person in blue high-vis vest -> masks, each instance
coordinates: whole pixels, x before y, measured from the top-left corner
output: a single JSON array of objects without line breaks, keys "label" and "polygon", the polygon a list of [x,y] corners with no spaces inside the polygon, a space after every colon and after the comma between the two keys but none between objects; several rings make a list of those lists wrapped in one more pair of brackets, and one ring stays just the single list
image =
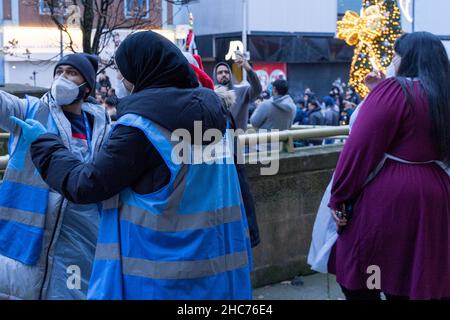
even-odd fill
[{"label": "person in blue high-vis vest", "polygon": [[[251,267],[251,252],[248,227],[236,170],[231,154],[224,152],[222,161],[192,163],[188,161],[180,162],[173,152],[179,145],[170,138],[177,128],[194,135],[194,122],[202,121],[202,130],[215,129],[222,140],[218,145],[224,146],[231,140],[222,138],[227,127],[227,115],[214,91],[198,87],[198,79],[180,50],[168,40],[153,32],[146,31],[131,35],[121,44],[115,55],[116,64],[123,78],[117,91],[122,98],[117,109],[118,120],[108,140],[92,163],[86,164],[74,158],[56,135],[45,133],[34,123],[22,124],[25,131],[38,132],[38,138],[30,145],[33,161],[48,184],[76,203],[92,203],[103,201],[99,235],[88,295],[88,299],[252,299],[250,275]],[[196,148],[205,146],[186,144],[185,155],[189,155]]]},{"label": "person in blue high-vis vest", "polygon": [[[37,137],[41,131],[48,131],[59,137],[61,142],[69,149],[72,156],[81,162],[88,163],[95,159],[98,150],[106,139],[110,127],[108,114],[101,106],[89,101],[89,94],[95,87],[95,81],[98,64],[97,57],[84,54],[69,54],[59,61],[54,70],[54,79],[50,91],[40,99],[31,96],[21,99],[0,90],[0,127],[4,130],[10,132],[9,149],[9,162],[0,189],[0,299],[86,299],[95,251],[100,217],[99,206],[95,204],[82,205],[74,203],[44,182],[32,161],[29,151],[29,143]],[[27,122],[42,130],[31,132],[21,129],[21,125]]]}]

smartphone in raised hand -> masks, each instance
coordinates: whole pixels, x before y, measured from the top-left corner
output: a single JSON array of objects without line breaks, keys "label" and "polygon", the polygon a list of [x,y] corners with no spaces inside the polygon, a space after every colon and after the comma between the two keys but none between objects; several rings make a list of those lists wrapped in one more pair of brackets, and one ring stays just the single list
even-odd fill
[{"label": "smartphone in raised hand", "polygon": [[244,55],[241,51],[237,50],[235,52],[235,57],[234,61],[237,63],[242,62],[244,59]]}]

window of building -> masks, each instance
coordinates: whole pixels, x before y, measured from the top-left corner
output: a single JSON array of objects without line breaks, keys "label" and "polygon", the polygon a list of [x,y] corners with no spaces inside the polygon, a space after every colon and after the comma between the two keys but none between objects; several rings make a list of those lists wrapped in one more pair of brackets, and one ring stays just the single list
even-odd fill
[{"label": "window of building", "polygon": [[343,16],[347,10],[351,10],[356,12],[359,13],[361,9],[362,5],[362,0],[337,0],[338,2],[338,14],[339,16]]},{"label": "window of building", "polygon": [[47,4],[46,4],[44,0],[40,0],[39,3],[39,13],[40,15],[44,15],[49,14],[50,11]]},{"label": "window of building", "polygon": [[[61,15],[61,14],[65,15],[66,13],[67,8],[74,3],[70,0],[57,0],[59,1],[54,1],[52,2],[53,14],[57,15]],[[47,1],[43,0],[39,0],[39,14],[42,15],[49,15],[52,13]]]},{"label": "window of building", "polygon": [[133,18],[137,16],[144,18],[149,18],[149,11],[150,7],[149,4],[149,0],[125,0],[124,3],[124,7],[125,17],[129,18]]},{"label": "window of building", "polygon": [[6,20],[10,20],[12,19],[12,15],[11,0],[4,0],[3,3],[3,19]]}]

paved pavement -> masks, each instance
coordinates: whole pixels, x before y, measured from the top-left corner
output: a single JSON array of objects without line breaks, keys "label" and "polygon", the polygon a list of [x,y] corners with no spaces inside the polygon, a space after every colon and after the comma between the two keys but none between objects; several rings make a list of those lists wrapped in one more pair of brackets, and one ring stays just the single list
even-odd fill
[{"label": "paved pavement", "polygon": [[335,280],[335,277],[331,275],[319,274],[314,274],[314,275],[302,277],[298,277],[289,281],[254,289],[253,294],[255,300],[343,300],[344,297],[338,285]]}]

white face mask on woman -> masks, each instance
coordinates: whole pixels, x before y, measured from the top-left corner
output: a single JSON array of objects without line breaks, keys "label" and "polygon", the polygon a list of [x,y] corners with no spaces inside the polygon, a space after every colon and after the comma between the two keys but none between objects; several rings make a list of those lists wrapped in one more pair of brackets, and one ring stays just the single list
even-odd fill
[{"label": "white face mask on woman", "polygon": [[125,86],[124,82],[124,78],[122,78],[119,82],[116,89],[116,96],[120,99],[124,98],[130,95],[131,95],[132,91],[131,93]]},{"label": "white face mask on woman", "polygon": [[386,72],[386,78],[392,78],[397,76],[397,71],[400,66],[401,62],[401,57],[397,55],[395,55],[390,65],[387,67]]},{"label": "white face mask on woman", "polygon": [[80,91],[80,87],[84,85],[86,82],[80,85],[78,85],[62,76],[53,81],[51,90],[51,94],[55,100],[56,104],[59,106],[64,106],[69,105],[82,98],[82,94]]}]

